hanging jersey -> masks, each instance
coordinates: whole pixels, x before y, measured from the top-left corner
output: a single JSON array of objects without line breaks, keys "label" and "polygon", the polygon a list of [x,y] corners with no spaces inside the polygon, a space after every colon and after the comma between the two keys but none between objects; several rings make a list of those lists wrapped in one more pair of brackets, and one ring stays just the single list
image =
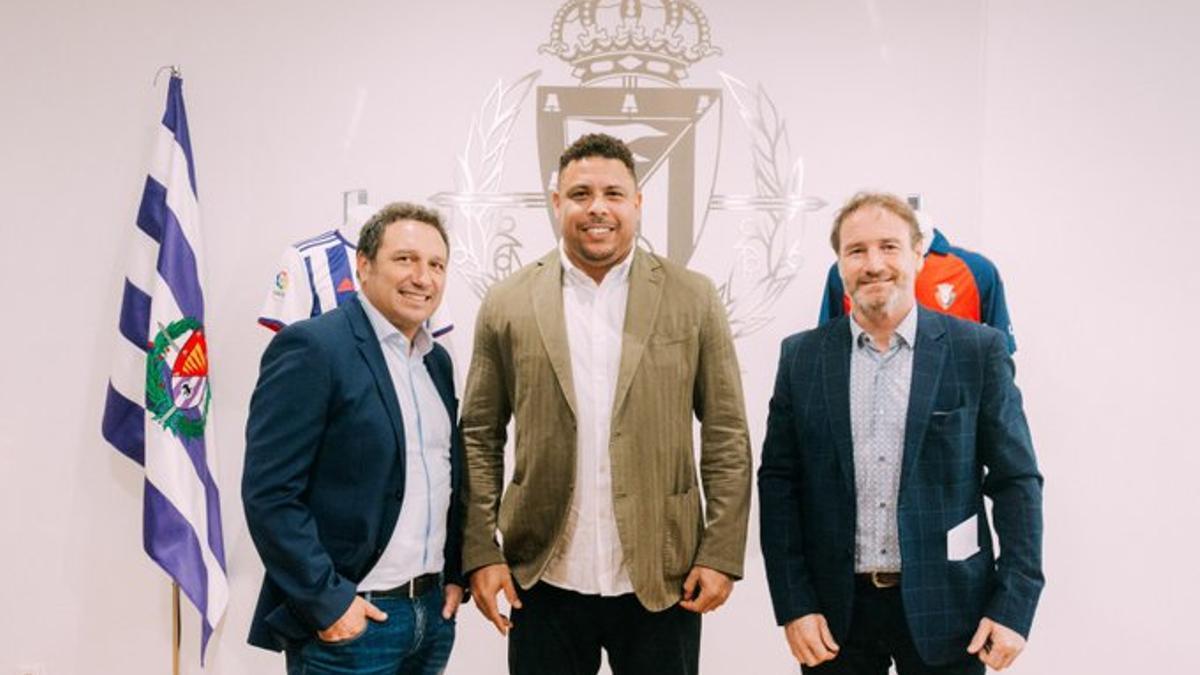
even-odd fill
[{"label": "hanging jersey", "polygon": [[[1010,354],[1016,351],[1016,342],[1007,307],[1002,280],[995,265],[981,254],[951,245],[939,230],[934,229],[932,241],[925,255],[924,264],[915,281],[915,293],[919,304],[936,311],[996,327],[1005,333]],[[835,264],[829,270],[819,318],[819,325],[849,313],[851,308],[851,299],[845,292],[842,280]]]},{"label": "hanging jersey", "polygon": [[[323,314],[342,304],[357,293],[359,287],[355,272],[356,262],[356,246],[345,239],[338,230],[332,230],[289,246],[284,252],[272,285],[257,321],[275,332],[294,322]],[[444,301],[426,323],[431,335],[448,347],[445,336],[454,329],[447,306]]]}]

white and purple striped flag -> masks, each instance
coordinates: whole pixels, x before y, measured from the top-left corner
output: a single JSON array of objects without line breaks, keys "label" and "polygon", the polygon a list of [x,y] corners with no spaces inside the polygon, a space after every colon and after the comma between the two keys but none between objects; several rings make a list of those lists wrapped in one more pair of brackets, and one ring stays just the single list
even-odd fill
[{"label": "white and purple striped flag", "polygon": [[202,618],[201,661],[211,634],[225,612],[228,595],[214,449],[204,435],[209,413],[208,359],[204,328],[205,312],[200,272],[203,268],[194,165],[182,93],[182,79],[171,76],[168,99],[130,245],[114,358],[102,425],[103,437],[122,453],[145,468],[143,534],[145,552],[164,569],[196,607]]}]

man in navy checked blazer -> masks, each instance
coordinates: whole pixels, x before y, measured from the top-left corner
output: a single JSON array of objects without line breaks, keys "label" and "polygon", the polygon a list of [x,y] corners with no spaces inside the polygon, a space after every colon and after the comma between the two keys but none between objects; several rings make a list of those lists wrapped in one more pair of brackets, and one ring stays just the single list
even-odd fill
[{"label": "man in navy checked blazer", "polygon": [[[919,226],[909,206],[891,194],[859,193],[838,214],[831,237],[840,273],[853,301],[852,314],[784,340],[759,472],[761,540],[775,615],[804,673],[886,674],[893,660],[900,675],[977,673],[1009,666],[1024,647],[1044,580],[1041,568],[1042,484],[1004,335],[996,329],[921,309],[915,303],[914,280],[922,263]],[[1001,555],[995,556],[983,496],[990,496]]]}]

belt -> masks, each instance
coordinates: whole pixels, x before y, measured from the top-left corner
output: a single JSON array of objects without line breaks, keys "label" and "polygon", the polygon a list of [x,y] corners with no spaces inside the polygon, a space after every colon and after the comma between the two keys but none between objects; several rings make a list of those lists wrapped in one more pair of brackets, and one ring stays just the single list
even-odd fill
[{"label": "belt", "polygon": [[885,589],[899,587],[901,580],[901,576],[900,572],[877,571],[873,572],[857,574],[856,577],[864,583],[879,589]]},{"label": "belt", "polygon": [[373,597],[396,597],[413,599],[440,585],[440,575],[436,573],[428,573],[414,578],[402,585],[390,589],[382,590],[366,591],[359,594],[369,599]]}]

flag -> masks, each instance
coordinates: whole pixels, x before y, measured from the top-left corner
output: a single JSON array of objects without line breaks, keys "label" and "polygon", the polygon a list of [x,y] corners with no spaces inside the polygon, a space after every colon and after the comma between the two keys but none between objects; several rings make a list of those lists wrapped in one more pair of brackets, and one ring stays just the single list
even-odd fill
[{"label": "flag", "polygon": [[194,165],[182,93],[182,79],[171,76],[165,113],[157,130],[155,149],[130,241],[113,365],[108,387],[102,425],[103,438],[144,469],[143,549],[176,583],[202,616],[201,662],[210,636],[225,611],[228,593],[213,443],[205,435],[210,407],[209,367],[205,333],[205,309],[200,273],[203,268]]}]

